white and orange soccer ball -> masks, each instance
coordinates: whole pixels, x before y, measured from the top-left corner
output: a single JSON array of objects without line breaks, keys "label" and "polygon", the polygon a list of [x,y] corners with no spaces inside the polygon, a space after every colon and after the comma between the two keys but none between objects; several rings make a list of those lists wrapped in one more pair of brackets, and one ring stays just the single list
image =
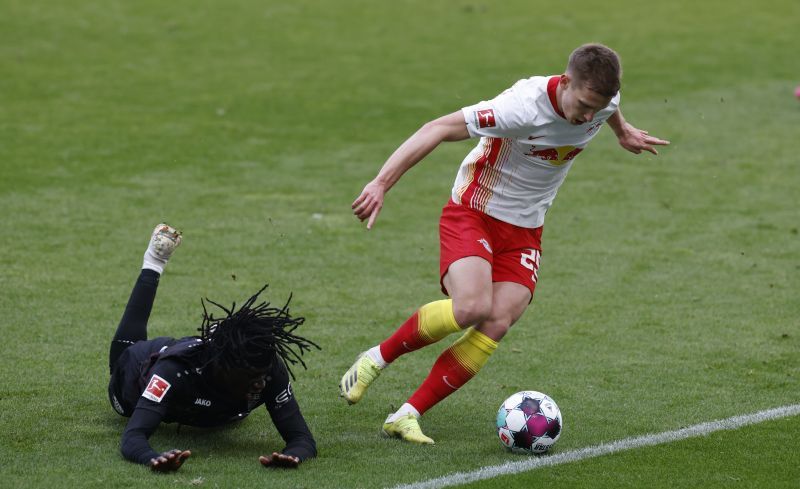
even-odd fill
[{"label": "white and orange soccer ball", "polygon": [[520,453],[537,454],[543,453],[550,449],[560,437],[563,427],[563,422],[561,412],[554,400],[545,394],[537,391],[522,391],[514,394],[505,400],[498,410],[496,421],[497,433],[502,444],[512,451]]}]

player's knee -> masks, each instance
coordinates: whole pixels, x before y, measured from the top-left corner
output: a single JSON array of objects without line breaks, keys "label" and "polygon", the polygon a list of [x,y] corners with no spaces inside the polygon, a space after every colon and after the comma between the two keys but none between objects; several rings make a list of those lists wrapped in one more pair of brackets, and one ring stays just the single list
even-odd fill
[{"label": "player's knee", "polygon": [[494,307],[489,317],[481,323],[478,329],[491,338],[496,341],[500,341],[510,329],[518,320],[521,315],[508,308],[504,308]]},{"label": "player's knee", "polygon": [[491,317],[480,324],[479,331],[495,341],[500,341],[510,329],[513,324],[509,317],[505,318],[499,317]]},{"label": "player's knee", "polygon": [[484,321],[490,316],[492,308],[491,296],[486,298],[482,297],[474,297],[453,302],[453,311],[457,323],[463,328],[475,325]]}]

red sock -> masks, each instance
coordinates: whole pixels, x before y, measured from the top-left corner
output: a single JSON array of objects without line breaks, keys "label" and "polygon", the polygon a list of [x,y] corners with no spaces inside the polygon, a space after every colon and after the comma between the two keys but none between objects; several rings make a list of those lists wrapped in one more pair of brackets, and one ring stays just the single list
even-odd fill
[{"label": "red sock", "polygon": [[422,414],[439,402],[463,386],[483,367],[497,347],[497,342],[470,327],[465,334],[450,347],[441,354],[434,364],[428,376],[413,395],[406,401]]},{"label": "red sock", "polygon": [[426,345],[418,334],[418,311],[415,311],[410,318],[397,329],[390,337],[380,344],[381,355],[387,363],[390,363],[403,354],[419,349]]},{"label": "red sock", "polygon": [[451,299],[432,302],[423,306],[418,310],[386,340],[380,344],[381,357],[389,364],[403,354],[420,349],[441,339],[448,335],[461,329],[454,319]]},{"label": "red sock", "polygon": [[412,396],[408,400],[408,402],[422,414],[461,387],[475,375],[458,363],[449,348],[443,352],[434,364],[428,376]]}]

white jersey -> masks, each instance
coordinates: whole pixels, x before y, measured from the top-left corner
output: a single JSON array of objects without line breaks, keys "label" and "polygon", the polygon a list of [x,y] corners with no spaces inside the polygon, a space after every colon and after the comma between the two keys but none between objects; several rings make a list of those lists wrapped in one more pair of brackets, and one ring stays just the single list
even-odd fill
[{"label": "white jersey", "polygon": [[616,94],[607,107],[596,113],[592,122],[579,125],[571,125],[558,108],[556,101],[556,90],[560,76],[544,77],[539,76],[521,80],[495,98],[462,109],[469,133],[473,137],[481,137],[480,143],[466,156],[461,165],[452,190],[452,201],[473,208],[505,222],[527,228],[543,226],[545,214],[551,205],[575,158],[598,132],[601,126],[618,109],[620,94]]}]

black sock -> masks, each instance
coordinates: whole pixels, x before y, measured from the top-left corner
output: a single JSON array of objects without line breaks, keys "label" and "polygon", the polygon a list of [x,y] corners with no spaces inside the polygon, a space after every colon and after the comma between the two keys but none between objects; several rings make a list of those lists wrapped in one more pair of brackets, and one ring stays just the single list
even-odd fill
[{"label": "black sock", "polygon": [[151,312],[161,274],[155,271],[147,269],[142,269],[133,289],[120,322],[111,343],[109,355],[109,365],[111,370],[122,352],[137,341],[147,340],[147,323]]}]

